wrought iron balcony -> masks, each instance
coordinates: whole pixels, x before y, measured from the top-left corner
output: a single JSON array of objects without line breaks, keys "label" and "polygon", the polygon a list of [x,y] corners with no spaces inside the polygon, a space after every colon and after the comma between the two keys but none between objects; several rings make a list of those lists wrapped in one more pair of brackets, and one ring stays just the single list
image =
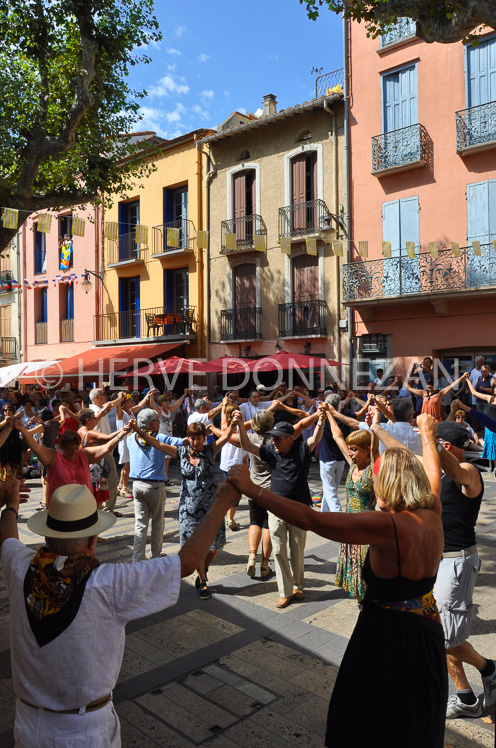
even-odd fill
[{"label": "wrought iron balcony", "polygon": [[225,252],[232,252],[255,249],[255,236],[265,237],[264,247],[266,248],[267,232],[267,228],[262,216],[255,214],[242,217],[221,221],[221,250]]},{"label": "wrought iron balcony", "polygon": [[383,48],[403,41],[416,35],[416,22],[407,17],[401,17],[381,35],[380,46]]},{"label": "wrought iron balcony", "polygon": [[480,105],[456,112],[456,145],[458,154],[471,150],[481,150],[486,147],[496,146],[496,102],[489,103]]},{"label": "wrought iron balcony", "polygon": [[61,319],[60,338],[60,342],[69,342],[74,341],[74,319],[70,318],[65,319]]},{"label": "wrought iron balcony", "polygon": [[428,139],[426,129],[420,124],[415,124],[407,127],[381,134],[372,138],[372,173],[378,175],[384,174],[393,170],[413,168],[427,164],[427,153]]},{"label": "wrought iron balcony", "polygon": [[402,249],[402,256],[364,261],[357,261],[343,266],[343,299],[345,303],[384,299],[391,297],[417,296],[436,293],[456,292],[496,286],[496,255],[492,244],[481,245],[481,256],[474,255],[472,247],[461,249],[459,258],[455,256],[451,249],[439,251],[438,258],[433,258],[429,252],[421,252],[414,258],[406,257],[406,251]]},{"label": "wrought iron balcony", "polygon": [[312,300],[298,301],[278,305],[279,337],[283,338],[313,335],[326,336],[326,321],[329,310],[326,301],[319,299],[310,299]]},{"label": "wrought iron balcony", "polygon": [[262,309],[258,307],[244,307],[246,308],[228,309],[221,310],[221,341],[253,341],[262,339],[260,324],[262,312]]},{"label": "wrought iron balcony", "polygon": [[95,341],[134,338],[157,338],[187,336],[195,335],[196,315],[196,308],[189,306],[164,306],[154,308],[117,312],[95,316]]},{"label": "wrought iron balcony", "polygon": [[317,233],[326,226],[325,219],[330,213],[325,201],[319,199],[314,200],[279,208],[279,236],[292,238],[309,235]]},{"label": "wrought iron balcony", "polygon": [[147,261],[149,251],[147,246],[136,242],[136,233],[135,231],[119,236],[118,240],[107,240],[108,256],[107,265],[115,265],[121,263],[129,264]]},{"label": "wrought iron balcony", "polygon": [[0,344],[1,358],[5,360],[12,360],[17,358],[17,339],[14,337],[0,337]]},{"label": "wrought iron balcony", "polygon": [[334,93],[342,92],[344,88],[344,68],[341,68],[319,76],[316,79],[316,90],[315,97],[317,98]]},{"label": "wrought iron balcony", "polygon": [[35,324],[35,344],[47,344],[47,322],[39,322]]},{"label": "wrought iron balcony", "polygon": [[183,251],[194,251],[196,243],[196,230],[192,221],[188,219],[181,219],[153,227],[152,257],[160,256],[167,253]]},{"label": "wrought iron balcony", "polygon": [[[13,280],[13,274],[11,270],[0,271],[0,293],[7,293],[12,291],[11,281]],[[8,286],[4,285],[8,282]]]}]

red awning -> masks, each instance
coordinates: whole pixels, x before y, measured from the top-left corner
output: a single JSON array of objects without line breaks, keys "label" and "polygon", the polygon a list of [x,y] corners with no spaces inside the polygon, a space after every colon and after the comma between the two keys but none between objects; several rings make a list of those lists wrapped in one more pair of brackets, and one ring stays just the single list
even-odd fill
[{"label": "red awning", "polygon": [[342,366],[340,362],[314,356],[296,353],[282,351],[271,356],[266,356],[256,359],[238,358],[225,356],[208,362],[204,365],[204,372],[224,372],[227,374],[236,374],[256,371],[263,372],[282,370],[288,370],[297,368],[304,369],[312,368],[316,369],[320,369],[325,366]]},{"label": "red awning", "polygon": [[182,344],[177,342],[166,344],[152,344],[141,346],[121,346],[93,348],[57,363],[48,365],[45,370],[40,370],[34,375],[20,376],[20,383],[37,383],[49,387],[56,386],[67,379],[84,377],[87,381],[95,381],[107,377],[132,365],[137,366]]},{"label": "red awning", "polygon": [[167,374],[204,373],[205,364],[193,359],[186,359],[181,357],[173,356],[164,360],[158,361],[133,370],[124,374],[118,375],[122,378],[132,378],[142,376],[150,376]]}]

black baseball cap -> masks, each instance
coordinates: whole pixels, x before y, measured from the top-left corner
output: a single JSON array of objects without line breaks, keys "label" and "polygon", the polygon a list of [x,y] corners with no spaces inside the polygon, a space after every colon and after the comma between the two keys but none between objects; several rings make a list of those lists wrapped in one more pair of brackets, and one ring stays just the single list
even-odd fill
[{"label": "black baseball cap", "polygon": [[437,436],[444,441],[445,441],[458,448],[464,448],[469,440],[469,434],[466,428],[461,424],[451,421],[444,421],[438,424],[437,432]]},{"label": "black baseball cap", "polygon": [[281,421],[272,429],[266,432],[268,434],[272,436],[294,436],[294,426],[287,422]]}]

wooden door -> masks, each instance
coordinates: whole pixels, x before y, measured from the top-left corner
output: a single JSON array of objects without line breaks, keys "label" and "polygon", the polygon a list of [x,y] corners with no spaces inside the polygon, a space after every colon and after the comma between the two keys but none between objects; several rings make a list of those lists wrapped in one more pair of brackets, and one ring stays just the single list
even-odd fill
[{"label": "wooden door", "polygon": [[313,319],[317,310],[318,305],[310,302],[316,302],[319,297],[318,257],[305,254],[294,257],[292,262],[293,280],[293,322],[292,326],[294,335],[308,333],[310,328],[314,325]]},{"label": "wooden door", "polygon": [[234,268],[233,272],[234,300],[234,315],[233,319],[235,339],[253,339],[256,329],[256,265],[247,263]]}]

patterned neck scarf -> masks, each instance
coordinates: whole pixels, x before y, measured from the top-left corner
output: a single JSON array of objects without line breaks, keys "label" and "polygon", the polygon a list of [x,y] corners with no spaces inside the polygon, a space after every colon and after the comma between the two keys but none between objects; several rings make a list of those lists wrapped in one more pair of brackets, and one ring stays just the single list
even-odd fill
[{"label": "patterned neck scarf", "polygon": [[24,581],[24,594],[27,614],[31,629],[40,647],[54,640],[70,625],[76,616],[80,606],[86,584],[92,571],[99,566],[99,561],[89,554],[83,553],[67,556],[62,556],[49,552],[45,546],[38,550],[32,561]]},{"label": "patterned neck scarf", "polygon": [[[151,445],[146,442],[144,438],[136,434],[136,439],[139,445],[143,448],[151,448]],[[156,437],[157,434],[158,433],[150,430],[143,432],[150,436]]]}]

